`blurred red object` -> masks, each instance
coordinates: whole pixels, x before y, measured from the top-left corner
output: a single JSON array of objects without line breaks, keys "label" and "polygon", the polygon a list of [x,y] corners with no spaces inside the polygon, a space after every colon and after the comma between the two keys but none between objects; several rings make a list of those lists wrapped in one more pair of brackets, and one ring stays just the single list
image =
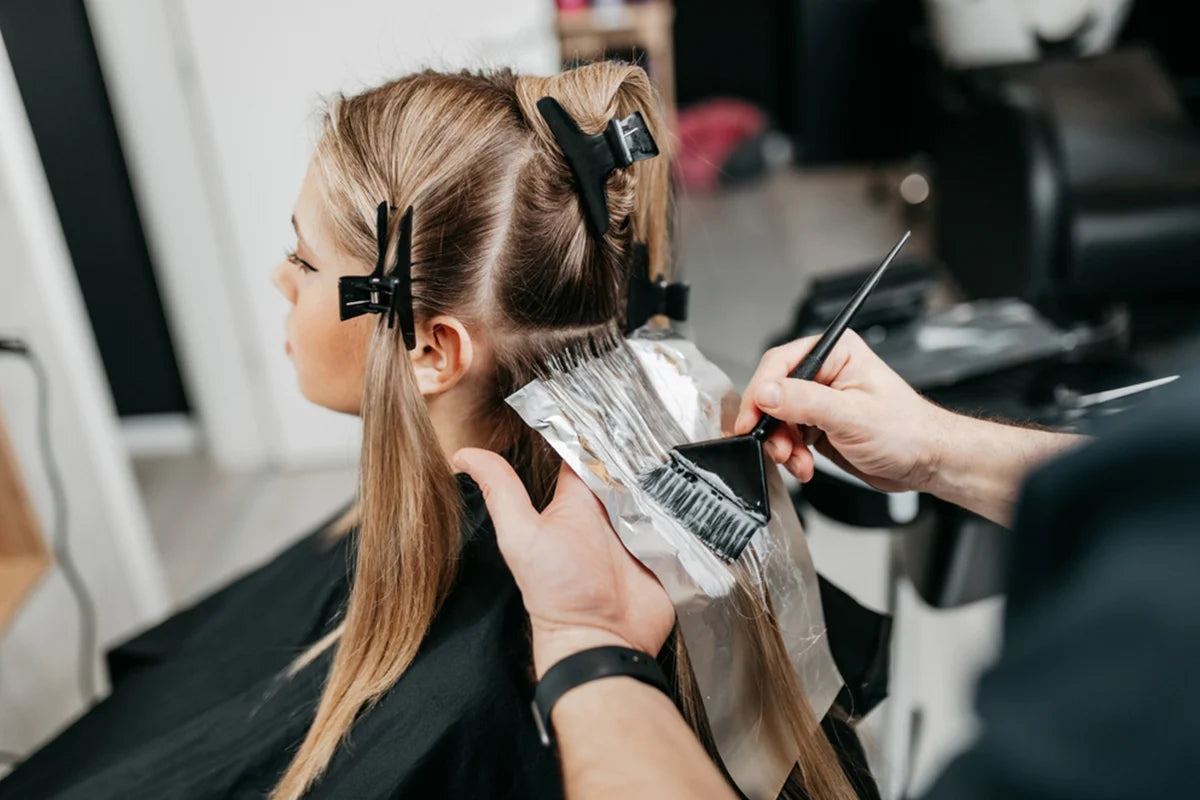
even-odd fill
[{"label": "blurred red object", "polygon": [[571,11],[588,8],[589,0],[556,0],[556,6],[561,11]]},{"label": "blurred red object", "polygon": [[744,142],[763,133],[767,125],[767,115],[761,109],[745,101],[729,98],[719,98],[701,102],[680,111],[678,117],[678,129],[680,151],[674,165],[677,178],[685,190],[713,190],[720,184],[723,166],[730,155]]}]

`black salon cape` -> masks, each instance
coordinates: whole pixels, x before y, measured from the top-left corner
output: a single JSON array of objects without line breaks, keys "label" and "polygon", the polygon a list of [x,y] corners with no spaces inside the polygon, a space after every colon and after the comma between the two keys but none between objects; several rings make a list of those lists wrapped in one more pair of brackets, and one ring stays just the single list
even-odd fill
[{"label": "black salon cape", "polygon": [[[329,665],[331,650],[289,681],[276,678],[300,651],[335,625],[348,594],[348,538],[327,546],[319,533],[303,539],[269,563],[109,653],[112,694],[0,781],[0,800],[36,800],[42,798],[263,798],[278,780],[310,725]],[[553,752],[540,745],[529,708],[532,694],[528,637],[520,596],[499,553],[477,487],[460,476],[467,508],[463,551],[458,578],[412,665],[375,707],[361,715],[309,798],[561,798],[560,770]]]},{"label": "black salon cape", "polygon": [[[348,599],[349,535],[331,546],[323,541],[324,525],[267,564],[108,653],[112,693],[0,782],[0,800],[44,798],[262,798],[278,780],[312,720],[333,651],[327,652],[289,681],[277,678],[297,654],[334,627]],[[531,714],[532,684],[527,626],[519,593],[497,549],[493,530],[476,484],[459,475],[465,503],[464,548],[458,578],[411,667],[373,709],[361,715],[324,776],[308,793],[310,798],[561,798],[560,768],[553,753],[540,745]],[[861,800],[879,800],[858,739],[851,727],[832,713],[821,722]]]}]

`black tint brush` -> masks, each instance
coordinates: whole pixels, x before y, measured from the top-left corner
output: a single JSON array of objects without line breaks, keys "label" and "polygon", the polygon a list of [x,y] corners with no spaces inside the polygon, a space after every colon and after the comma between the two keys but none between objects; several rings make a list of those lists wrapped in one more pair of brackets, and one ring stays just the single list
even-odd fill
[{"label": "black tint brush", "polygon": [[[762,451],[762,444],[781,422],[765,414],[749,434],[677,446],[666,464],[642,476],[641,485],[646,492],[719,556],[730,561],[737,559],[753,536],[770,518],[767,483]],[[912,233],[907,231],[878,267],[874,270],[823,333],[810,352],[788,376],[793,379],[812,380],[857,312]]]}]

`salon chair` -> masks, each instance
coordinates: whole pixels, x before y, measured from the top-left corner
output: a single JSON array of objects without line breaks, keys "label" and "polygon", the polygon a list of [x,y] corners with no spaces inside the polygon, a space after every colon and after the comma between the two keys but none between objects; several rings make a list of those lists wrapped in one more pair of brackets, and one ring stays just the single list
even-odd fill
[{"label": "salon chair", "polygon": [[[929,391],[931,398],[950,406],[1085,431],[1096,417],[1119,411],[1111,405],[1078,413],[1054,400],[1050,382],[1069,397],[1159,377],[1141,344],[1194,336],[1200,296],[1200,137],[1164,71],[1149,50],[1129,49],[1086,58],[1065,57],[950,74],[933,147],[937,201],[937,258],[969,299],[1019,296],[1062,328],[1075,330],[1087,341],[1059,354],[1051,364]],[[957,509],[942,509],[937,522],[906,538],[904,550],[908,571],[924,597],[934,605],[955,604],[1001,588],[1004,532]]]},{"label": "salon chair", "polygon": [[[946,73],[932,159],[937,210],[935,257],[894,264],[854,326],[896,370],[930,398],[955,410],[1087,432],[1095,420],[1136,404],[1140,396],[1078,408],[1073,399],[1161,377],[1168,359],[1155,359],[1152,353],[1190,339],[1192,353],[1200,350],[1200,136],[1188,118],[1168,80],[1149,51],[1132,49],[1085,58],[1067,58]],[[828,468],[798,492],[796,502],[849,525],[898,531],[897,560],[926,603],[952,608],[1002,591],[1007,533],[994,524],[927,496],[905,506]],[[1001,359],[963,360],[957,372],[945,373],[943,353],[920,354],[913,331],[934,316],[927,307],[931,288],[947,278],[969,309],[987,308],[992,298],[1020,298],[1037,314],[1038,324],[1026,327],[1025,343]],[[862,272],[814,283],[782,340],[818,331],[862,277]]]},{"label": "salon chair", "polygon": [[1095,319],[1116,304],[1159,312],[1198,302],[1200,291],[1200,135],[1189,119],[1166,75],[1148,50],[1129,49],[1087,58],[1063,58],[947,74],[933,148],[938,215],[937,256],[969,297],[1021,297],[1062,326]]}]

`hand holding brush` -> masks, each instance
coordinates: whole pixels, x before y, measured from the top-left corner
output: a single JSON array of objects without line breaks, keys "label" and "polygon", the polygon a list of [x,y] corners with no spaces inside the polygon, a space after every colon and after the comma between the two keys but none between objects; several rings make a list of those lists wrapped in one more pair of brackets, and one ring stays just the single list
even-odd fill
[{"label": "hand holding brush", "polygon": [[809,446],[845,471],[884,492],[916,491],[930,494],[1003,525],[1010,524],[1021,485],[1032,470],[1046,460],[1086,441],[1086,437],[1014,426],[954,413],[925,399],[899,376],[852,331],[846,332],[813,381],[788,380],[788,373],[810,350],[817,337],[806,337],[778,347],[765,354],[745,392],[733,431],[745,434],[755,426],[760,410],[792,423],[772,434],[766,452],[773,461],[786,467],[798,480],[808,481],[815,470]]},{"label": "hand holding brush", "polygon": [[844,334],[812,381],[790,380],[789,373],[810,352],[818,336],[803,337],[771,349],[765,354],[745,390],[733,429],[734,434],[749,433],[763,412],[790,422],[770,435],[763,450],[771,460],[784,467],[802,483],[811,480],[815,468],[811,448],[878,490],[890,492],[920,489],[928,485],[936,455],[952,446],[953,415],[922,397],[869,348],[852,329]]},{"label": "hand holding brush", "polygon": [[[776,418],[766,413],[748,434],[675,447],[667,463],[642,477],[641,484],[650,496],[725,560],[736,560],[757,531],[766,526],[770,518],[767,479],[762,456],[763,443],[782,423]],[[881,263],[870,275],[789,376],[795,379],[812,380],[890,264],[911,235],[907,231]]]}]

